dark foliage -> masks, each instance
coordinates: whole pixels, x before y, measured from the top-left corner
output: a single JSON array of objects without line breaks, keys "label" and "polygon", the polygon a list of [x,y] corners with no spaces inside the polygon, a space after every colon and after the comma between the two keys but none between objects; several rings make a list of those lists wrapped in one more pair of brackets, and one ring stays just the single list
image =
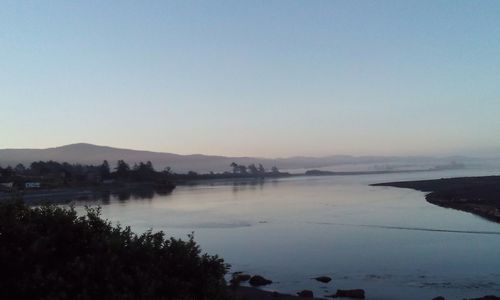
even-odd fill
[{"label": "dark foliage", "polygon": [[8,183],[12,182],[17,190],[21,190],[25,189],[25,183],[30,182],[38,182],[42,188],[48,189],[53,188],[75,187],[88,186],[98,186],[104,183],[116,182],[127,183],[131,182],[136,183],[149,183],[166,186],[173,186],[171,182],[171,175],[168,170],[159,172],[154,169],[153,164],[149,161],[145,163],[141,162],[132,168],[124,160],[118,160],[114,173],[106,160],[100,165],[87,165],[63,163],[52,161],[40,161],[34,162],[27,168],[20,164],[13,169],[10,167],[4,169],[0,167],[0,182]]},{"label": "dark foliage", "polygon": [[136,184],[149,184],[159,188],[170,190],[176,187],[174,183],[186,181],[213,179],[256,179],[286,177],[291,175],[285,172],[280,172],[276,166],[267,171],[262,164],[256,165],[252,163],[248,166],[231,163],[232,172],[216,173],[212,172],[203,174],[193,171],[183,174],[174,173],[169,166],[162,171],[156,171],[151,161],[135,163],[132,167],[123,160],[118,160],[115,167],[111,167],[106,159],[101,165],[88,165],[61,163],[53,161],[40,161],[31,163],[29,167],[19,165],[14,168],[0,168],[0,183],[13,183],[14,188],[10,189],[0,186],[0,191],[21,191],[27,189],[26,183],[39,183],[39,188],[46,189],[84,187],[101,187],[105,188],[111,185],[119,186],[131,183]]},{"label": "dark foliage", "polygon": [[171,238],[166,238],[163,232],[154,233],[149,231],[141,235],[133,234],[129,227],[114,226],[100,217],[99,209],[87,209],[86,216],[78,216],[74,210],[51,206],[31,208],[17,201],[16,203],[0,204],[0,299],[226,299],[226,287],[224,278],[227,268],[222,259],[215,256],[203,255],[191,235],[187,241]]}]

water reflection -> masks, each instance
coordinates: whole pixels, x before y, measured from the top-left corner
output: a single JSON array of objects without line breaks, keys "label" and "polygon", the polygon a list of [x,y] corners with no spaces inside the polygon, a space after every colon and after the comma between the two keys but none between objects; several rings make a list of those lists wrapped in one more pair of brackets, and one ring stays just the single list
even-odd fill
[{"label": "water reflection", "polygon": [[101,193],[101,200],[103,204],[109,204],[111,199],[111,192],[106,190]]},{"label": "water reflection", "polygon": [[[399,180],[408,180],[469,175],[461,173],[434,172],[430,174],[422,174],[284,178],[286,179],[202,182],[178,186],[171,195],[137,191],[119,194],[111,192],[101,200],[103,216],[115,222],[131,226],[136,232],[150,229],[165,230],[168,234],[183,238],[190,232],[195,231],[195,237],[205,251],[222,256],[233,266],[233,270],[262,275],[275,281],[267,288],[290,293],[303,289],[310,289],[320,296],[332,292],[337,288],[365,288],[369,299],[403,299],[431,299],[440,294],[451,300],[500,293],[500,284],[489,284],[500,280],[500,261],[498,257],[500,225],[489,222],[470,214],[435,206],[426,202],[423,193],[407,189],[371,187],[370,183]],[[310,279],[322,275],[332,275],[335,284],[325,287]]]},{"label": "water reflection", "polygon": [[51,196],[50,203],[61,204],[65,204],[73,202],[77,205],[81,205],[81,203],[100,205],[109,205],[115,200],[122,203],[126,203],[131,200],[144,200],[151,201],[156,197],[166,197],[172,193],[172,189],[167,189],[148,187],[142,187],[140,188],[126,188],[103,190],[97,190],[75,193],[75,195],[55,196]]},{"label": "water reflection", "polygon": [[197,181],[185,182],[178,186],[185,187],[190,187],[194,188],[199,187],[204,187],[208,186],[212,187],[223,186],[231,186],[234,193],[247,190],[263,189],[264,185],[271,184],[276,184],[280,181],[275,178],[244,178],[240,179],[231,179],[213,180]]},{"label": "water reflection", "polygon": [[237,181],[233,182],[232,189],[233,193],[236,193],[244,191],[250,189],[250,190],[254,190],[258,188],[263,189],[264,187],[265,181],[266,183],[265,179],[253,179],[255,180]]}]

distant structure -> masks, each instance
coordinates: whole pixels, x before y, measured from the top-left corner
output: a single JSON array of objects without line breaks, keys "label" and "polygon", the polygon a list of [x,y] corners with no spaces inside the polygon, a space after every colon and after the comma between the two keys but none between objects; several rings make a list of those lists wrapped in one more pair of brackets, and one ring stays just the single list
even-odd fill
[{"label": "distant structure", "polygon": [[40,188],[41,186],[40,182],[26,182],[25,184],[25,188],[28,189]]}]

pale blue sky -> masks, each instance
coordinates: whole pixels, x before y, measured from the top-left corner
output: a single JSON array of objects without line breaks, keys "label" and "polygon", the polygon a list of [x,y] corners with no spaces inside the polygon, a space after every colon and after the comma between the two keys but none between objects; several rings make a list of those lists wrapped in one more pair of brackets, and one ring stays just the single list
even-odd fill
[{"label": "pale blue sky", "polygon": [[275,156],[348,154],[456,154],[500,147],[500,1],[151,1],[16,1],[0,2],[0,148],[47,147],[79,142],[158,151],[230,155]]}]

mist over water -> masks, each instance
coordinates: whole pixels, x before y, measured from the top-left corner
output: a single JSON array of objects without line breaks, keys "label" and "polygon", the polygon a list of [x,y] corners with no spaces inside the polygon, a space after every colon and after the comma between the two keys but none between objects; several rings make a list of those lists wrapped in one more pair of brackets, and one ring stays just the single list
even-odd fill
[{"label": "mist over water", "polygon": [[[334,293],[336,289],[364,288],[369,299],[427,299],[440,295],[453,299],[500,293],[500,261],[497,256],[500,245],[500,225],[465,212],[442,208],[425,202],[424,193],[408,189],[369,186],[369,184],[387,181],[498,174],[498,170],[449,170],[449,171],[353,176],[304,177],[248,181],[209,181],[189,186],[179,186],[169,195],[154,195],[148,199],[133,197],[127,200],[112,199],[101,203],[103,216],[140,232],[149,229],[166,231],[170,236],[183,237],[194,231],[196,239],[207,252],[220,255],[232,266],[231,271],[242,271],[262,275],[275,281],[265,289],[292,293],[309,288],[319,296]],[[310,279],[322,275],[334,277],[332,283],[324,284]],[[77,209],[83,209],[84,202],[77,202]]]}]

